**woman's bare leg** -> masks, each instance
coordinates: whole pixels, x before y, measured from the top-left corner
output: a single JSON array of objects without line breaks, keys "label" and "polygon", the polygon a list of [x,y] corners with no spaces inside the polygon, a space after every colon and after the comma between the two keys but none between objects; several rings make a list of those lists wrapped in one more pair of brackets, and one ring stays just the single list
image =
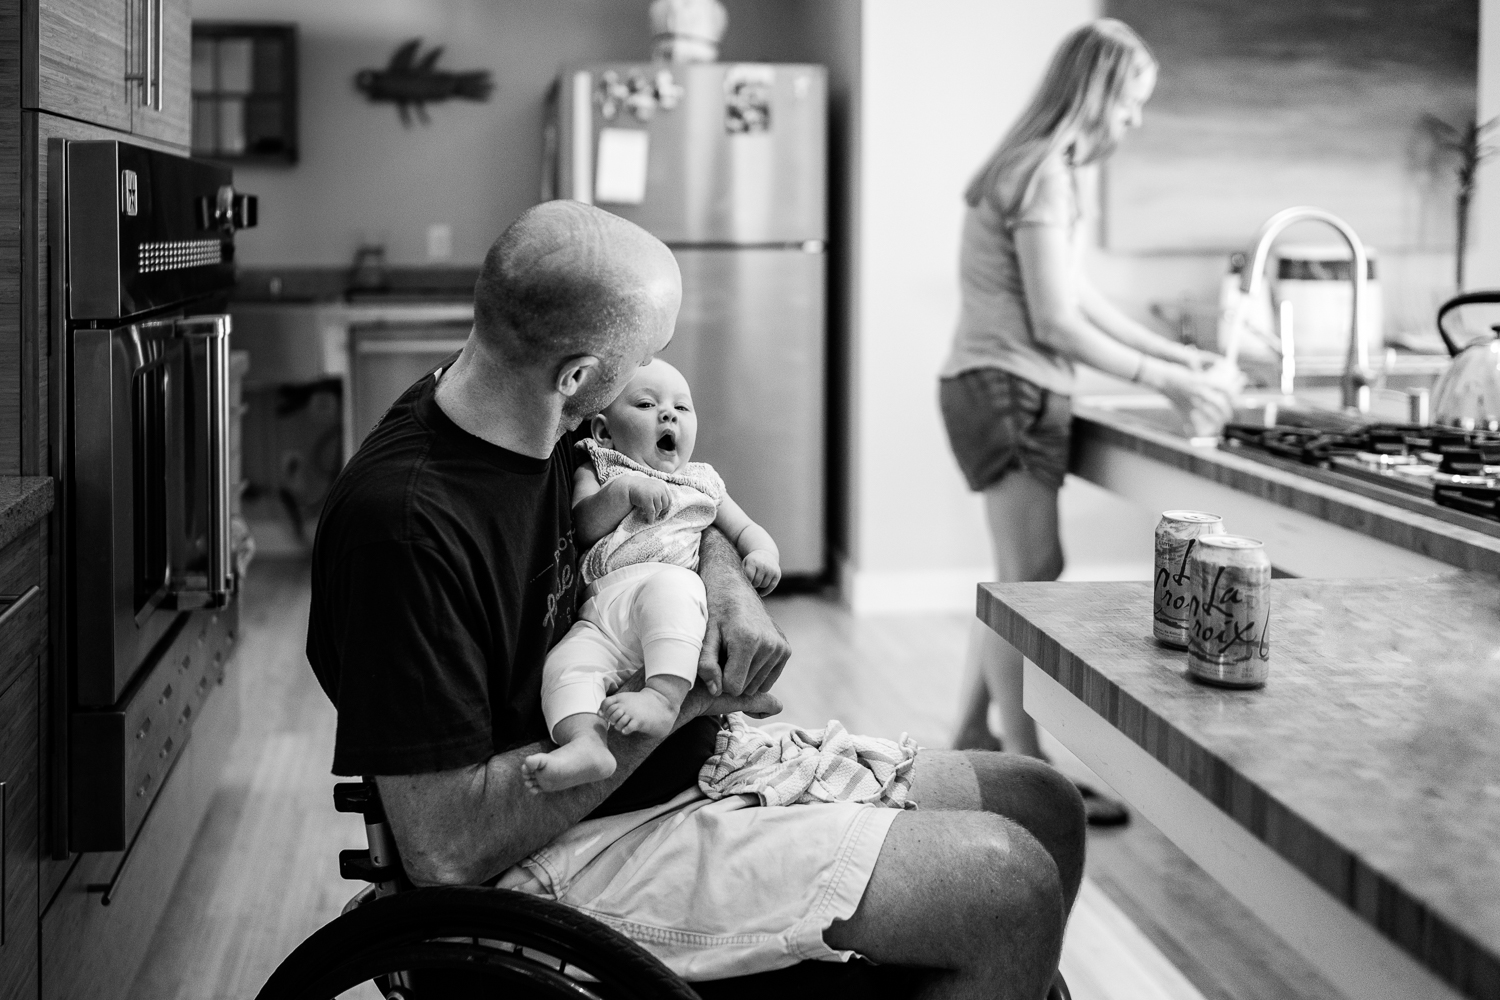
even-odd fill
[{"label": "woman's bare leg", "polygon": [[[1055,581],[1062,571],[1063,557],[1058,528],[1058,491],[1023,470],[1015,470],[985,491],[984,497],[995,565],[995,579],[1000,582]],[[965,671],[982,676],[986,690],[999,707],[1006,749],[1035,757],[1042,757],[1035,724],[1025,712],[1022,700],[1023,656],[981,622],[972,623]],[[975,738],[977,690],[971,688],[955,746],[983,748]]]}]

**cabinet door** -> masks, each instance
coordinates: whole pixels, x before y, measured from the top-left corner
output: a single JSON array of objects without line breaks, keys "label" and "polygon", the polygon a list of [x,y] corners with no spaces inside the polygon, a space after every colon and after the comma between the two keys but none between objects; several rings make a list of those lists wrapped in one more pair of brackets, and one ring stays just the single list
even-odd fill
[{"label": "cabinet door", "polygon": [[25,670],[0,696],[0,997],[37,997],[38,872],[37,753],[38,731],[38,663],[34,658]]},{"label": "cabinet door", "polygon": [[[136,57],[129,30],[137,25],[126,13],[138,13],[142,0],[36,0],[34,28],[36,32],[35,59],[28,67],[24,98],[28,106],[100,125],[128,131],[131,125],[131,103],[139,97],[140,87],[126,79]],[[30,55],[30,40],[24,47]]]},{"label": "cabinet door", "polygon": [[153,86],[160,88],[160,107],[141,101],[133,102],[132,132],[184,147],[190,144],[191,111],[190,107],[191,21],[187,0],[129,0],[146,13],[151,31],[144,39],[155,47],[144,64],[154,76]]}]

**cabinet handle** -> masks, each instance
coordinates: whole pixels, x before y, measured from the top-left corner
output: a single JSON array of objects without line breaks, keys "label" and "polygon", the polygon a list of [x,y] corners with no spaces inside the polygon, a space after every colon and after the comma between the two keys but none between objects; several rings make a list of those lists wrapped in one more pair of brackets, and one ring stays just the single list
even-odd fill
[{"label": "cabinet handle", "polygon": [[[33,585],[19,596],[9,599],[10,603],[0,614],[0,628],[4,627],[14,616],[40,592],[40,585]],[[0,597],[0,601],[7,598]]]},{"label": "cabinet handle", "polygon": [[152,94],[152,108],[158,112],[162,110],[163,102],[164,36],[163,11],[163,0],[147,0],[155,7],[154,26],[154,38]]}]

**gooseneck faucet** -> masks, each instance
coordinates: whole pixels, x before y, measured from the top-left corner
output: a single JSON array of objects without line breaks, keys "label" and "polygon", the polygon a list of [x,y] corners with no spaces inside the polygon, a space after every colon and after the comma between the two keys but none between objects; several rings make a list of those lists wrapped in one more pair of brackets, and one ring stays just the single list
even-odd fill
[{"label": "gooseneck faucet", "polygon": [[[1370,406],[1370,384],[1368,347],[1360,333],[1361,318],[1365,315],[1368,267],[1364,245],[1352,228],[1337,216],[1318,208],[1300,206],[1286,209],[1270,217],[1260,229],[1251,257],[1241,278],[1240,316],[1230,325],[1229,342],[1223,346],[1230,365],[1236,362],[1246,306],[1264,292],[1266,263],[1274,241],[1288,226],[1305,221],[1323,221],[1337,230],[1351,249],[1353,290],[1350,340],[1341,381],[1341,403],[1344,408],[1367,414]],[[1281,345],[1284,363],[1292,345],[1283,338]]]}]

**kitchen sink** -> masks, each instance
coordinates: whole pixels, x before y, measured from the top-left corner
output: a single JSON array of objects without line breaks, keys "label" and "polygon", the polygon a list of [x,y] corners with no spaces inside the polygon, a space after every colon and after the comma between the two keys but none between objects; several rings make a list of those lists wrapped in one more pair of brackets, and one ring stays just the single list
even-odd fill
[{"label": "kitchen sink", "polygon": [[[1346,414],[1338,409],[1339,391],[1334,389],[1312,389],[1291,397],[1270,393],[1249,393],[1242,396],[1228,423],[1268,427],[1279,426],[1302,427],[1337,432],[1376,422],[1403,422],[1408,418],[1405,396],[1399,393],[1375,392],[1370,413],[1364,415]],[[1144,394],[1084,397],[1079,400],[1080,405],[1110,410],[1124,420],[1207,447],[1216,446],[1222,438],[1217,435],[1195,435],[1179,413],[1164,397]]]}]

